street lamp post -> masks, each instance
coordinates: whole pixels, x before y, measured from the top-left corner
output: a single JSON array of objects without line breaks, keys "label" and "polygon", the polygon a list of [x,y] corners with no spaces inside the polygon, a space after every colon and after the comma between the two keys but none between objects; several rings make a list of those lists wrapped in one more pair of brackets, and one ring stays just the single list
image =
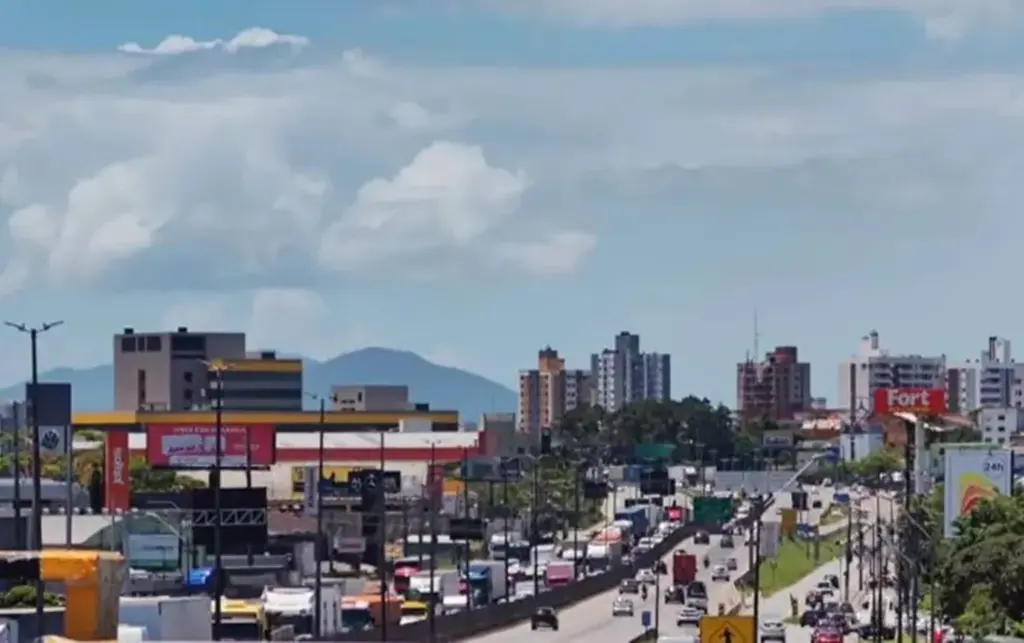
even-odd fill
[{"label": "street lamp post", "polygon": [[[7,321],[6,325],[22,333],[28,334],[30,338],[31,366],[31,382],[30,399],[32,434],[33,497],[32,508],[32,521],[37,547],[42,549],[41,476],[40,426],[39,422],[38,335],[63,324],[63,321],[47,322],[38,327],[30,327],[23,323],[15,323]],[[37,579],[35,603],[36,617],[42,622],[45,605],[44,585],[42,581]],[[15,492],[15,502],[17,507],[20,502],[20,466],[16,465]],[[20,509],[16,508],[16,518],[20,518]],[[68,473],[69,479],[72,473],[69,469]]]}]

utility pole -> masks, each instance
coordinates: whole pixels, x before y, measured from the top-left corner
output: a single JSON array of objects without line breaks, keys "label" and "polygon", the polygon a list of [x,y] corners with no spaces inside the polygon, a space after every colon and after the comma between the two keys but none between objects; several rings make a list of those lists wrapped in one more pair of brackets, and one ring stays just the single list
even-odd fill
[{"label": "utility pole", "polygon": [[[33,483],[32,504],[32,526],[37,548],[42,550],[41,465],[41,454],[39,413],[40,407],[38,369],[38,335],[63,324],[63,320],[45,323],[38,327],[30,327],[23,323],[4,322],[6,325],[22,333],[28,334],[30,339],[31,369],[30,410],[31,414]],[[37,579],[35,583],[36,594],[35,601],[36,618],[41,622],[44,617],[45,597],[43,581]],[[20,489],[21,481],[20,476],[15,479],[15,489],[19,490],[17,497],[20,501]],[[20,517],[20,510],[16,509],[16,516]],[[69,469],[68,473],[69,479],[72,473]],[[17,459],[20,450],[15,452]],[[16,470],[20,475],[20,466]]]},{"label": "utility pole", "polygon": [[215,404],[215,417],[216,435],[215,458],[212,480],[213,486],[215,522],[214,527],[214,550],[215,558],[214,571],[215,595],[213,640],[220,641],[223,618],[224,571],[223,566],[223,534],[222,497],[223,417],[223,385],[222,370],[214,369],[217,386],[217,393],[214,400]]}]

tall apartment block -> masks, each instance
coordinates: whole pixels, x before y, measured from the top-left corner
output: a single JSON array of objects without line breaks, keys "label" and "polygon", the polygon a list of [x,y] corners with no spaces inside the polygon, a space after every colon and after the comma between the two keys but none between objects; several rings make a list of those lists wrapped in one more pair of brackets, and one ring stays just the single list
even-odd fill
[{"label": "tall apartment block", "polygon": [[671,396],[671,359],[668,354],[642,353],[640,349],[640,336],[623,331],[616,336],[613,347],[591,356],[591,372],[594,382],[592,403],[609,411],[615,411],[633,402],[646,399],[668,400]]},{"label": "tall apartment block", "polygon": [[777,421],[793,421],[796,413],[808,410],[812,407],[810,384],[811,380],[811,367],[809,363],[799,361],[797,348],[793,346],[780,346],[765,355],[764,361],[757,363],[748,361],[737,364],[737,409],[742,419],[751,420],[766,418]]},{"label": "tall apartment block", "polygon": [[522,433],[539,436],[541,430],[556,427],[566,412],[574,409],[582,402],[588,402],[590,381],[586,371],[565,369],[565,359],[559,357],[558,352],[549,346],[538,352],[537,368],[520,371],[519,378],[519,407],[517,417],[517,430]]},{"label": "tall apartment block", "polygon": [[218,399],[225,410],[299,410],[302,406],[302,365],[300,360],[280,359],[271,351],[247,355],[245,334],[234,332],[193,332],[184,326],[172,332],[139,333],[128,327],[113,339],[115,394],[115,409],[120,410],[186,411],[213,407]]},{"label": "tall apartment block", "polygon": [[946,388],[946,356],[895,355],[881,347],[878,331],[872,331],[862,338],[859,353],[851,359],[840,363],[838,377],[838,407],[851,412],[855,416],[873,412],[874,392],[880,388],[888,388],[896,385],[909,388]]}]

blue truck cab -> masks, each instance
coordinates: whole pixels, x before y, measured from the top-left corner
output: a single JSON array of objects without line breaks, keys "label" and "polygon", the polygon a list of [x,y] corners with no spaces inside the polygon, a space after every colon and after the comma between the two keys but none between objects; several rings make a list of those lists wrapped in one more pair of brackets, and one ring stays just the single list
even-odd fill
[{"label": "blue truck cab", "polygon": [[615,520],[625,520],[630,521],[633,525],[634,538],[638,539],[648,535],[651,526],[649,516],[648,508],[643,505],[635,505],[615,514]]}]

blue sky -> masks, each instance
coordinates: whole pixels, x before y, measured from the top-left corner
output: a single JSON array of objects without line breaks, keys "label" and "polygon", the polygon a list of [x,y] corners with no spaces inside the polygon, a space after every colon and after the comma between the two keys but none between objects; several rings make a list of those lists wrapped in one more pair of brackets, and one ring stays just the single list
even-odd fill
[{"label": "blue sky", "polygon": [[[0,29],[0,67],[6,94],[0,117],[0,317],[21,321],[66,320],[42,345],[42,366],[85,366],[108,360],[111,334],[121,327],[245,328],[255,346],[324,357],[370,344],[405,348],[508,384],[549,343],[580,366],[622,329],[641,333],[646,349],[673,353],[675,394],[692,392],[733,403],[734,365],[752,348],[754,311],[760,319],[760,345],[795,344],[814,365],[814,394],[834,399],[836,366],[872,327],[894,351],[973,357],[990,333],[1013,338],[1023,306],[1013,297],[1023,219],[1024,121],[1024,5],[1004,0],[779,0],[773,4],[748,0],[454,0],[427,2],[72,2],[9,2]],[[0,333],[0,385],[19,379],[27,364],[22,337]]]}]

